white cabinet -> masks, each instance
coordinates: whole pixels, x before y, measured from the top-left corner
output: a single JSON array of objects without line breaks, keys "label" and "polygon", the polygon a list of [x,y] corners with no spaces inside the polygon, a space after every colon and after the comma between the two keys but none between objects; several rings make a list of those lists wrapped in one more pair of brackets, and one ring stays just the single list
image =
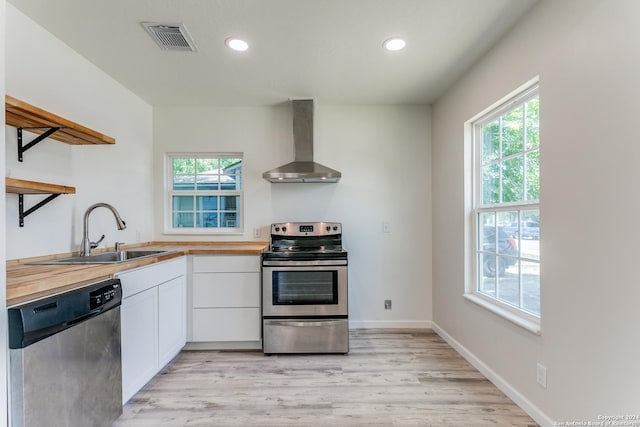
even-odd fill
[{"label": "white cabinet", "polygon": [[180,351],[184,346],[186,342],[186,280],[185,276],[180,276],[158,286],[158,349],[159,367],[163,367],[173,359]]},{"label": "white cabinet", "polygon": [[[190,342],[214,344],[209,346],[190,346],[194,348],[261,348],[260,269],[260,255],[204,255],[192,257],[192,280],[189,294],[190,326],[188,334]],[[224,347],[216,346],[214,343],[232,343]],[[239,345],[242,341],[246,345]]]},{"label": "white cabinet", "polygon": [[194,325],[193,336],[193,341],[198,342],[220,342],[243,341],[259,341],[261,338],[261,326],[260,309],[255,307],[221,308],[212,307],[203,309],[194,309],[193,314],[193,321]]},{"label": "white cabinet", "polygon": [[123,382],[122,392],[123,396],[123,404],[127,401],[157,373],[157,340],[158,336],[157,327],[157,289],[155,287],[131,296],[122,302],[121,311],[122,374]]},{"label": "white cabinet", "polygon": [[122,282],[123,297],[121,311],[121,340],[123,395],[124,404],[177,354],[186,342],[186,262],[184,256],[172,260],[120,273],[116,275]]},{"label": "white cabinet", "polygon": [[260,298],[259,289],[256,289],[256,285],[259,284],[259,273],[255,272],[237,272],[233,273],[200,273],[194,274],[193,281],[193,308],[222,307],[260,307]]}]

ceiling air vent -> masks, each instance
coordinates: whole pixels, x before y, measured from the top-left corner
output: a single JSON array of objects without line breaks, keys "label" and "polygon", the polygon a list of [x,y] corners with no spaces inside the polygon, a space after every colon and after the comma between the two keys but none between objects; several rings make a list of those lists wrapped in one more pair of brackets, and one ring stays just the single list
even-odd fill
[{"label": "ceiling air vent", "polygon": [[141,23],[160,47],[162,50],[181,51],[197,51],[196,47],[184,24],[178,23],[141,22]]}]

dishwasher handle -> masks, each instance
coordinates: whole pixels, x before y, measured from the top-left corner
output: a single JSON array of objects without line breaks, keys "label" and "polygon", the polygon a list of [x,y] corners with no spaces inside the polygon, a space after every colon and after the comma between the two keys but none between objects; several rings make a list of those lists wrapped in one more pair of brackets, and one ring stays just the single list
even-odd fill
[{"label": "dishwasher handle", "polygon": [[69,321],[64,324],[64,326],[69,327],[82,322],[83,321],[96,316],[100,314],[104,309],[103,307],[100,307],[95,309],[90,311],[90,312],[75,319]]}]

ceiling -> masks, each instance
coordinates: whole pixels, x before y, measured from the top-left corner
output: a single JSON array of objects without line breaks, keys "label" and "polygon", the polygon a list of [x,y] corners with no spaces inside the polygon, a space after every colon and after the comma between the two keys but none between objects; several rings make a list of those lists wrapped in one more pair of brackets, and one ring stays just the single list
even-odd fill
[{"label": "ceiling", "polygon": [[[234,106],[273,105],[295,98],[313,98],[323,103],[340,104],[430,104],[474,62],[486,52],[537,0],[90,0],[8,0],[13,5],[122,84],[152,105],[199,105]],[[195,41],[197,52],[162,51],[141,25],[142,21],[179,22],[184,24]],[[392,36],[404,37],[408,45],[403,51],[389,52],[382,48],[383,41]],[[250,43],[247,52],[233,52],[223,42],[229,36],[241,37]]]}]

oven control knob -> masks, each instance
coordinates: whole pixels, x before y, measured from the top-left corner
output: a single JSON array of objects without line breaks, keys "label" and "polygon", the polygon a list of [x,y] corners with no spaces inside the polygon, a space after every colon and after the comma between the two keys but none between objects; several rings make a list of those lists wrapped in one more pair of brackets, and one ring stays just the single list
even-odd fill
[{"label": "oven control knob", "polygon": [[286,232],[287,228],[286,227],[282,227],[282,231],[285,232]]},{"label": "oven control knob", "polygon": [[330,226],[326,226],[326,230],[328,233],[331,229],[331,227]]},{"label": "oven control knob", "polygon": [[333,228],[334,231],[337,231],[338,227],[334,225]]},{"label": "oven control knob", "polygon": [[277,232],[281,231],[280,230],[280,227],[277,227],[276,225],[275,230]]}]

